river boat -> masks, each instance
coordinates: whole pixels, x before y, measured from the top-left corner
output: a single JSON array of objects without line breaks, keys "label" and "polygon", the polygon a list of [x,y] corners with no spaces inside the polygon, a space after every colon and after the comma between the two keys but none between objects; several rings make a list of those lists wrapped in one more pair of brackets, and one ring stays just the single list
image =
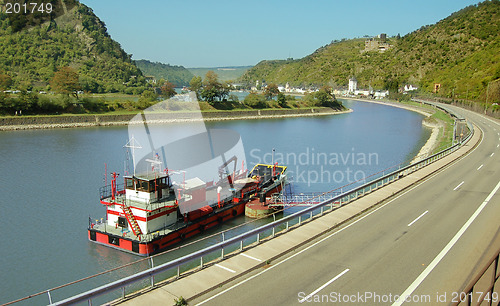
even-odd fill
[{"label": "river boat", "polygon": [[[245,204],[256,199],[263,201],[275,194],[281,192],[286,182],[286,166],[275,164],[256,164],[250,172],[242,169],[236,170],[237,157],[233,157],[219,167],[219,181],[206,182],[198,177],[183,180],[177,183],[171,178],[174,173],[179,177],[179,172],[153,167],[153,171],[141,174],[125,175],[123,183],[118,185],[119,174],[112,173],[111,184],[100,188],[100,203],[106,207],[106,218],[96,220],[89,217],[88,239],[93,242],[142,256],[147,256],[161,252],[192,237],[238,216],[245,212]],[[234,162],[234,171],[228,171],[228,166]],[[185,178],[185,172],[181,174]]]}]

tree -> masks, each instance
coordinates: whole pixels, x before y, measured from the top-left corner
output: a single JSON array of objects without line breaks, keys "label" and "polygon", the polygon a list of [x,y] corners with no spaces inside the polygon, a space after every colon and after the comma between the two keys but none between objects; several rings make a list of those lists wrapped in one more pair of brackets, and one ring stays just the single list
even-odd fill
[{"label": "tree", "polygon": [[145,90],[141,95],[137,103],[137,108],[141,109],[145,109],[152,105],[153,103],[157,101],[157,96],[153,91],[149,90]]},{"label": "tree", "polygon": [[254,93],[250,93],[250,94],[246,96],[244,100],[244,104],[252,108],[266,108],[268,105],[266,99],[263,95]]},{"label": "tree", "polygon": [[277,95],[277,100],[280,107],[288,107],[287,102],[285,94],[284,94],[281,92],[280,91]]},{"label": "tree", "polygon": [[271,83],[267,85],[264,92],[264,96],[265,96],[267,100],[271,100],[274,96],[278,95],[279,91],[277,84]]},{"label": "tree", "polygon": [[66,66],[67,67],[61,67],[54,75],[50,82],[51,87],[57,92],[63,94],[68,95],[72,95],[78,98],[77,91],[81,90],[81,86],[79,82],[79,77],[78,72],[74,69],[70,67]]},{"label": "tree", "polygon": [[162,96],[168,99],[176,95],[176,92],[173,83],[167,81],[166,83],[165,81],[161,87]]},{"label": "tree", "polygon": [[222,85],[218,80],[218,78],[217,74],[210,70],[206,73],[205,78],[203,81],[203,88],[201,92],[201,97],[207,101],[207,102],[212,103],[214,102],[216,98],[220,98],[221,97]]},{"label": "tree", "polygon": [[320,88],[320,90],[316,92],[314,96],[317,101],[318,106],[331,106],[332,102],[334,102],[335,98],[335,96],[333,95],[331,87],[327,86],[324,86]]},{"label": "tree", "polygon": [[233,87],[231,83],[232,82],[226,81],[221,84],[221,88],[219,96],[221,100],[226,100],[229,95],[229,93],[233,88]]},{"label": "tree", "polygon": [[384,81],[384,88],[390,91],[390,92],[397,93],[399,88],[399,81],[396,77],[392,76],[387,76]]},{"label": "tree", "polygon": [[6,74],[0,72],[0,90],[3,91],[9,88],[12,84],[12,80],[10,76]]},{"label": "tree", "polygon": [[201,90],[202,86],[202,80],[201,76],[194,76],[191,80],[189,84],[190,84],[190,90],[195,92],[198,100],[199,99],[200,99]]}]

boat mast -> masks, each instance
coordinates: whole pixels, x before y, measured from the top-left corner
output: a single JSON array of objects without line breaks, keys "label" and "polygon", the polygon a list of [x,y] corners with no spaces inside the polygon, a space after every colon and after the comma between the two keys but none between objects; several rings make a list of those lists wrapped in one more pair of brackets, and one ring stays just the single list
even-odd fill
[{"label": "boat mast", "polygon": [[133,173],[134,177],[136,175],[135,168],[135,149],[142,149],[142,147],[135,139],[133,135],[132,135],[131,139],[128,141],[124,147],[133,149],[132,150],[132,154],[133,168]]}]

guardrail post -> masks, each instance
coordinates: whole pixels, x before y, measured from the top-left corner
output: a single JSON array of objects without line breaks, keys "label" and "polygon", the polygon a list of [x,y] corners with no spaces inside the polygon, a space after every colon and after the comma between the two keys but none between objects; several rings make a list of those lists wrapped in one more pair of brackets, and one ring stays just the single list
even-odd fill
[{"label": "guardrail post", "polygon": [[240,243],[240,251],[244,250],[243,249],[243,240],[241,240]]},{"label": "guardrail post", "polygon": [[[151,285],[151,287],[154,287],[154,275],[151,275],[150,279]],[[151,264],[151,268],[153,268],[154,267],[153,258],[154,257],[150,257]]]},{"label": "guardrail post", "polygon": [[272,237],[275,237],[275,228],[273,225],[272,232]]},{"label": "guardrail post", "polygon": [[177,268],[177,278],[181,277],[180,276],[180,265],[178,265]]},{"label": "guardrail post", "polygon": [[324,206],[321,206],[320,215],[321,217],[323,214]]},{"label": "guardrail post", "polygon": [[255,242],[260,243],[260,233],[257,233],[257,241]]},{"label": "guardrail post", "polygon": [[298,225],[302,224],[301,223],[301,216],[299,216],[298,219]]},{"label": "guardrail post", "polygon": [[286,225],[286,229],[288,232],[289,227],[289,223],[287,220]]},{"label": "guardrail post", "polygon": [[50,294],[50,290],[47,290],[48,298],[49,300],[49,304],[53,304],[52,299]]},{"label": "guardrail post", "polygon": [[221,250],[221,259],[224,259],[224,247],[222,247]]},{"label": "guardrail post", "polygon": [[[122,295],[122,299],[125,299],[125,287],[121,287]],[[89,301],[91,304],[90,300]]]},{"label": "guardrail post", "polygon": [[312,221],[313,217],[313,211],[311,211],[310,214],[310,218]]},{"label": "guardrail post", "polygon": [[200,259],[200,269],[204,268],[203,267],[203,256],[201,256]]}]

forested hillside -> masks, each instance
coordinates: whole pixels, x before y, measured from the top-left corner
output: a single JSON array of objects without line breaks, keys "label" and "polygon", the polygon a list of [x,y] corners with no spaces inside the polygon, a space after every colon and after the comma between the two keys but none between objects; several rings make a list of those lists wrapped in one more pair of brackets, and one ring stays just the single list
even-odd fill
[{"label": "forested hillside", "polygon": [[142,71],[145,76],[154,76],[158,80],[163,79],[174,84],[176,87],[189,86],[189,82],[194,76],[189,70],[182,66],[173,66],[168,64],[164,64],[159,62],[153,62],[146,60],[137,60],[135,62],[138,68]]},{"label": "forested hillside", "polygon": [[3,11],[0,14],[0,73],[1,79],[10,79],[2,86],[22,90],[50,90],[50,80],[60,68],[69,66],[77,71],[82,91],[103,93],[108,92],[140,93],[144,90],[145,82],[141,72],[135,65],[131,59],[131,55],[127,54],[116,41],[109,36],[105,24],[93,13],[92,9],[80,3],[76,2],[75,6],[58,17],[35,26],[19,29]]},{"label": "forested hillside", "polygon": [[[364,52],[366,38],[337,41],[318,49],[312,54],[297,60],[263,61],[243,75],[241,80],[250,83],[260,80],[282,84],[288,82],[292,85],[329,85],[335,87],[346,87],[350,76],[356,76],[359,86],[367,88],[370,84],[374,89],[393,88],[407,84],[416,85],[429,92],[433,90],[435,82],[442,85],[438,95],[466,99],[486,99],[486,91],[490,101],[500,100],[500,25],[500,0],[494,0],[480,3],[463,9],[433,25],[423,26],[419,29],[402,37],[391,37],[386,41],[394,47],[384,52],[372,51]],[[398,29],[387,29],[394,31]]]}]

